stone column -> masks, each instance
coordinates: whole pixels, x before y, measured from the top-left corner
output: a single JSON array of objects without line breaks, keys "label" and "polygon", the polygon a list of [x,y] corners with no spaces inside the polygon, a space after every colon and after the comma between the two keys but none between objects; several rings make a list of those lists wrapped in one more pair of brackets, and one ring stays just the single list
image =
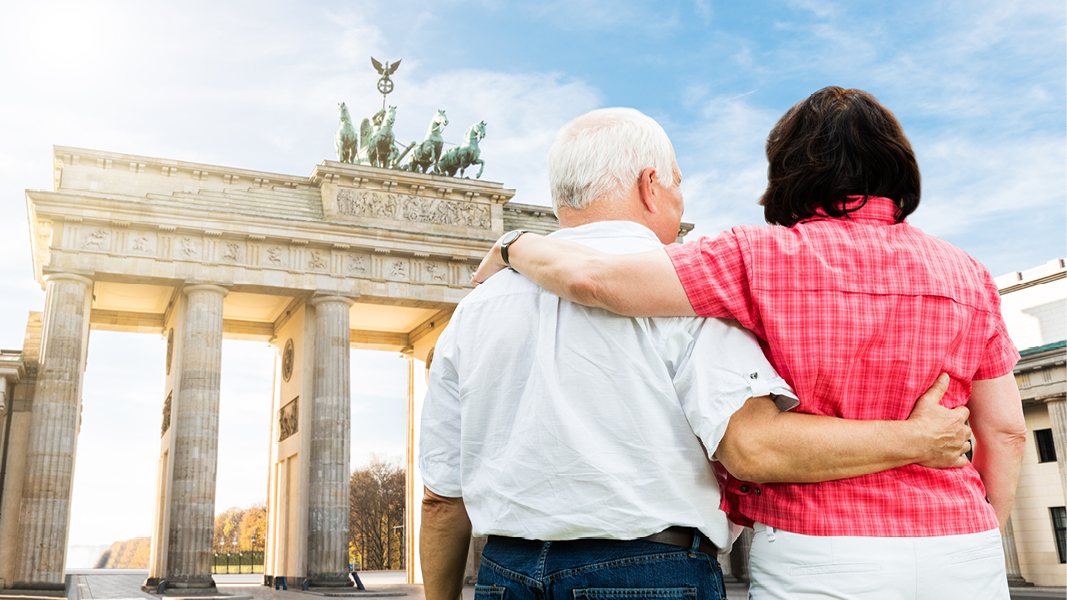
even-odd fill
[{"label": "stone column", "polygon": [[349,577],[348,534],[351,405],[350,394],[350,346],[349,309],[355,301],[339,296],[320,296],[310,300],[315,309],[315,342],[309,476],[308,565],[307,575],[315,586],[343,587],[353,585]]},{"label": "stone column", "polygon": [[734,543],[730,553],[731,573],[737,581],[747,582],[750,580],[749,569],[749,563],[753,534],[753,530],[746,526],[742,531],[740,535]]},{"label": "stone column", "polygon": [[79,427],[82,378],[87,340],[92,280],[73,274],[46,275],[45,321],[38,378],[32,406],[23,495],[19,519],[18,549],[15,588],[63,589],[72,482],[77,434]]},{"label": "stone column", "polygon": [[172,406],[173,450],[173,476],[171,491],[168,552],[165,578],[172,586],[182,588],[210,588],[215,586],[211,575],[215,488],[216,484],[222,334],[223,326],[223,300],[228,292],[225,288],[213,285],[191,285],[182,290],[188,296],[182,333],[182,348],[177,385],[177,397]]},{"label": "stone column", "polygon": [[1056,454],[1061,484],[1065,498],[1067,498],[1067,400],[1061,398],[1049,401],[1047,405]]},{"label": "stone column", "polygon": [[1010,516],[1003,532],[1002,542],[1005,558],[1005,564],[1008,584],[1012,587],[1020,587],[1030,585],[1022,576],[1020,563],[1015,543],[1012,520]]}]

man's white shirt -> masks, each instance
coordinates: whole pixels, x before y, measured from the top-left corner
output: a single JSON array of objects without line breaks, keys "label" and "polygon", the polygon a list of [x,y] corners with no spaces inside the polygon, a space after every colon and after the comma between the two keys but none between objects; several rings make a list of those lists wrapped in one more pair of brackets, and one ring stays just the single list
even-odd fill
[{"label": "man's white shirt", "polygon": [[[721,549],[732,542],[731,526],[720,508],[719,488],[710,460],[733,414],[749,397],[771,395],[782,411],[797,406],[793,392],[768,363],[753,335],[731,320],[690,318],[629,318],[562,300],[514,272],[506,270],[475,289],[458,307],[435,347],[421,423],[420,467],[425,486],[439,496],[462,497],[476,536],[495,535],[542,540],[591,538],[635,539],[675,526],[697,527]],[[560,230],[550,235],[616,254],[663,248],[651,230],[630,221],[606,221]]]}]

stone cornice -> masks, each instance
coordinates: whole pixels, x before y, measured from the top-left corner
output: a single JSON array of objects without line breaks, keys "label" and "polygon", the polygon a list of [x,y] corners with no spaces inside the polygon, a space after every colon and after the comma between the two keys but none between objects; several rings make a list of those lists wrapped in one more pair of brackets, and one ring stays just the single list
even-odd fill
[{"label": "stone cornice", "polygon": [[[277,217],[243,213],[255,219],[236,222],[230,218],[236,211],[207,209],[156,204],[132,197],[110,196],[77,192],[55,192],[27,189],[27,199],[32,221],[47,221],[97,224],[127,228],[148,227],[208,235],[220,233],[220,228],[225,230],[222,235],[245,235],[262,239],[288,240],[300,236],[330,244],[354,245],[353,238],[365,236],[390,246],[389,240],[382,240],[382,232],[387,232],[399,242],[408,242],[427,238],[442,244],[479,244],[495,241],[498,236],[489,230],[482,236],[436,231],[407,230],[378,225],[299,218],[284,219]],[[92,204],[79,201],[85,198],[92,198]]]},{"label": "stone cornice", "polygon": [[346,187],[381,190],[415,196],[472,200],[481,199],[498,204],[507,203],[517,192],[513,189],[505,189],[501,183],[473,179],[450,177],[379,168],[363,165],[356,165],[326,160],[314,168],[307,181],[317,187],[330,183]]},{"label": "stone cornice", "polygon": [[[289,184],[294,185],[300,184],[307,185],[309,182],[307,177],[185,161],[73,147],[53,145],[53,155],[55,159],[64,161],[64,166],[96,166],[106,169],[126,170],[132,172],[161,172],[163,167],[168,167],[168,176],[185,175],[192,176],[195,171],[199,179],[203,174],[224,175],[236,176],[251,185],[258,179],[281,185]],[[170,173],[169,169],[175,169],[174,175]]]}]

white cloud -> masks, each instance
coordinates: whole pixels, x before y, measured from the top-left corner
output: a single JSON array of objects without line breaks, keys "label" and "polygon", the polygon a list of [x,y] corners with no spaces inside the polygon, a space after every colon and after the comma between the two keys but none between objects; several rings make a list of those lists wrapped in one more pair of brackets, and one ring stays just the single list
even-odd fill
[{"label": "white cloud", "polygon": [[741,224],[758,224],[763,222],[762,209],[756,204],[766,185],[766,164],[763,147],[767,133],[780,115],[752,106],[747,94],[730,98],[713,99],[704,105],[701,120],[691,131],[675,138],[674,143],[683,172],[683,187],[686,205],[685,220],[698,225],[693,235],[714,236],[724,229]]},{"label": "white cloud", "polygon": [[[502,182],[518,191],[515,202],[549,205],[546,158],[548,148],[558,128],[575,116],[598,107],[600,103],[599,93],[582,81],[568,80],[556,73],[511,74],[479,70],[455,70],[436,75],[421,83],[411,83],[403,91],[397,90],[395,104],[399,107],[396,128],[398,140],[404,143],[423,139],[428,124],[438,108],[445,109],[450,122],[443,135],[448,144],[459,144],[467,127],[482,120],[486,121],[487,134],[480,144],[482,158],[486,163],[483,179]],[[474,178],[476,169],[466,171],[466,176]]]},{"label": "white cloud", "polygon": [[992,220],[1006,220],[1013,217],[1040,218],[1044,207],[1063,207],[1067,199],[1067,177],[1064,167],[1067,162],[1067,151],[1063,139],[1046,135],[1027,139],[988,140],[960,136],[927,140],[919,139],[914,143],[923,177],[923,201],[911,221],[928,233],[941,237],[953,236],[975,229]]}]

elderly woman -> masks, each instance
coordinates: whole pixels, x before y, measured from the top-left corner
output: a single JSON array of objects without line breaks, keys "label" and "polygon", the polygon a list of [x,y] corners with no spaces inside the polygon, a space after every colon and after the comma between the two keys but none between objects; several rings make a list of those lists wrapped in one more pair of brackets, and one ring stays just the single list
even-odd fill
[{"label": "elderly woman", "polygon": [[904,221],[920,204],[920,176],[914,153],[895,116],[867,92],[828,86],[791,107],[767,138],[768,186],[760,201],[770,226],[741,226],[717,236],[640,254],[606,255],[575,244],[511,231],[503,237],[474,276],[477,283],[508,264],[560,297],[630,316],[698,316],[734,318],[757,335],[773,365],[804,399],[797,411],[853,419],[906,419],[920,394],[944,371],[953,378],[942,404],[969,407],[974,436],[973,463],[961,469],[939,470],[913,465],[844,480],[811,484],[759,484],[730,479],[723,504],[735,521],[755,527],[751,558],[751,598],[793,598],[807,594],[846,598],[1008,598],[1000,533],[1012,508],[1026,431],[1012,369],[1019,356],[1004,327],[996,286],[982,265],[954,246],[921,232]]}]

